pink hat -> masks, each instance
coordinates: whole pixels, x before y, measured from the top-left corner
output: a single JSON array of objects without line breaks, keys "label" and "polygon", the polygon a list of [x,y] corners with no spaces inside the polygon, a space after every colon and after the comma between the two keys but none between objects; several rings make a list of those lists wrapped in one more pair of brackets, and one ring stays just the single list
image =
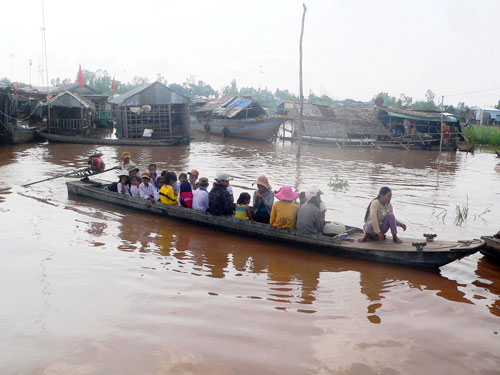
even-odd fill
[{"label": "pink hat", "polygon": [[275,197],[280,200],[294,201],[298,198],[299,194],[298,192],[293,192],[293,190],[291,186],[283,186],[279,191],[275,193]]}]

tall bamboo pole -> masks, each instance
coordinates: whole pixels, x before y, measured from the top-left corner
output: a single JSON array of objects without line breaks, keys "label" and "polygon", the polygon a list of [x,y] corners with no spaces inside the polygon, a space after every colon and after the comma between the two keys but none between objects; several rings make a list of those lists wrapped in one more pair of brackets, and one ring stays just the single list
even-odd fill
[{"label": "tall bamboo pole", "polygon": [[301,157],[302,140],[303,118],[303,107],[304,101],[303,92],[302,69],[302,45],[304,29],[305,17],[307,8],[303,2],[303,9],[302,24],[300,37],[299,50],[299,75],[300,89],[299,87],[300,93],[300,103],[299,126],[298,145],[296,157],[299,158]]},{"label": "tall bamboo pole", "polygon": [[441,109],[441,123],[440,140],[440,146],[439,153],[441,154],[442,149],[443,137],[443,127],[444,129],[443,122],[443,117],[444,105],[443,107],[444,101],[444,96],[442,96]]}]

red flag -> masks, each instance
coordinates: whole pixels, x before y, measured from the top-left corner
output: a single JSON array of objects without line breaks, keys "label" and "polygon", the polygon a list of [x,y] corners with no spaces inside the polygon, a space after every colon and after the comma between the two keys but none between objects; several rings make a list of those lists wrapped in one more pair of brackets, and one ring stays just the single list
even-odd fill
[{"label": "red flag", "polygon": [[115,90],[115,78],[114,76],[112,81],[111,88],[111,92],[114,92]]},{"label": "red flag", "polygon": [[81,65],[80,63],[78,75],[78,79],[77,80],[81,87],[82,88],[86,87],[85,86],[85,82],[83,77],[82,68],[81,70]]},{"label": "red flag", "polygon": [[14,89],[18,89],[18,83],[16,82],[15,81],[12,85]]}]

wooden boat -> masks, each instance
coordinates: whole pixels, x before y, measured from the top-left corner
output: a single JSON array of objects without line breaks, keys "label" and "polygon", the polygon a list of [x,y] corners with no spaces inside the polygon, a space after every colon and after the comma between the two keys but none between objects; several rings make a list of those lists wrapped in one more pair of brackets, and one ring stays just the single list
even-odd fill
[{"label": "wooden boat", "polygon": [[193,116],[191,120],[191,128],[196,131],[219,135],[226,137],[233,137],[251,139],[265,141],[269,140],[275,136],[281,124],[287,120],[277,117],[269,117],[261,119],[247,119],[241,120],[215,119],[208,121],[198,121],[196,117]]},{"label": "wooden boat", "polygon": [[[168,217],[187,221],[219,230],[283,243],[288,243],[309,250],[315,249],[334,255],[345,256],[374,261],[394,263],[403,265],[436,268],[476,252],[486,244],[483,240],[475,240],[463,243],[450,241],[435,241],[427,243],[423,250],[414,249],[411,242],[422,242],[422,240],[408,239],[403,239],[404,244],[396,244],[391,241],[368,241],[364,243],[346,241],[321,235],[302,235],[295,231],[285,230],[274,228],[269,225],[222,216],[214,216],[206,212],[174,206],[169,206],[138,198],[124,196],[117,193],[104,190],[105,183],[97,180],[85,180],[78,181],[67,181],[68,194],[80,196]],[[362,230],[354,227],[348,227],[351,236],[358,240],[362,235]]]},{"label": "wooden boat", "polygon": [[41,137],[51,142],[82,144],[105,145],[143,146],[169,146],[174,145],[189,144],[189,137],[181,136],[183,137],[174,137],[167,139],[155,139],[148,138],[126,139],[96,138],[89,137],[71,136],[59,135],[42,132],[37,132]]},{"label": "wooden boat", "polygon": [[282,116],[270,116],[266,111],[254,98],[246,96],[245,97],[233,96],[208,101],[202,106],[194,111],[194,113],[191,117],[191,128],[198,132],[204,132],[219,135],[226,137],[234,137],[251,139],[265,141],[272,139],[277,133],[280,125],[289,119]]},{"label": "wooden boat", "polygon": [[1,135],[2,142],[10,144],[15,144],[33,142],[39,139],[39,137],[35,129],[25,125],[17,126],[17,127],[9,124],[4,134]]},{"label": "wooden boat", "polygon": [[481,239],[482,239],[486,242],[486,246],[481,250],[481,253],[495,261],[500,262],[500,238],[495,237],[500,235],[498,234],[494,236],[482,236]]}]

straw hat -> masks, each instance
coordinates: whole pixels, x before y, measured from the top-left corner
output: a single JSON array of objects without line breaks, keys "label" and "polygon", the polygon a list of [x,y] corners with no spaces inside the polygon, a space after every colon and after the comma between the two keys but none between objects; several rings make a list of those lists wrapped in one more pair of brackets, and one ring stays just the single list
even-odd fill
[{"label": "straw hat", "polygon": [[130,158],[131,156],[130,152],[124,151],[126,152],[122,152],[122,158]]},{"label": "straw hat", "polygon": [[147,178],[149,181],[150,177],[149,173],[144,172],[143,174],[142,172],[141,178]]},{"label": "straw hat", "polygon": [[291,186],[283,186],[276,194],[275,192],[275,197],[280,200],[290,201],[294,201],[298,198],[299,194],[298,192],[293,192],[293,190]]},{"label": "straw hat", "polygon": [[128,172],[130,172],[136,169],[139,170],[139,169],[134,163],[130,163],[125,166],[125,167]]},{"label": "straw hat", "polygon": [[259,177],[258,178],[254,184],[261,185],[267,188],[268,189],[272,189],[271,185],[270,185],[268,180],[266,176],[264,175],[263,175]]}]

